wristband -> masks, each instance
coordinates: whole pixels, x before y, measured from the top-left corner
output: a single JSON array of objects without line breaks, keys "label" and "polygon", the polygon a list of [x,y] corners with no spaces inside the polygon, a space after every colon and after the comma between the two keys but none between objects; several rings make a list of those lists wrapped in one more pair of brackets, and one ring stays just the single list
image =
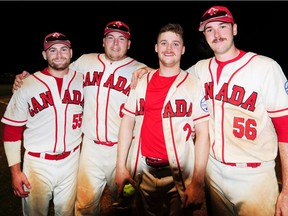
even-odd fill
[{"label": "wristband", "polygon": [[17,140],[19,141],[11,142],[4,141],[4,147],[8,163],[8,166],[11,167],[11,166],[21,162],[21,140]]}]

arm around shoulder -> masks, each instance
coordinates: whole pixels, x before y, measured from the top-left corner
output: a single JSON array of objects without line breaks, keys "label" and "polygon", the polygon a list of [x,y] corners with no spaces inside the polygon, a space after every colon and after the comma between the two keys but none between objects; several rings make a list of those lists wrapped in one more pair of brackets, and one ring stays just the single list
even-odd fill
[{"label": "arm around shoulder", "polygon": [[18,74],[16,75],[14,80],[12,92],[15,93],[13,92],[17,90],[22,86],[23,82],[23,78],[24,79],[30,75],[31,74],[27,71],[24,71],[20,74]]},{"label": "arm around shoulder", "polygon": [[137,85],[139,79],[141,79],[143,75],[156,69],[151,68],[147,66],[145,67],[141,67],[143,68],[137,69],[137,70],[133,72],[132,77],[131,83],[130,85],[131,89],[135,89]]}]

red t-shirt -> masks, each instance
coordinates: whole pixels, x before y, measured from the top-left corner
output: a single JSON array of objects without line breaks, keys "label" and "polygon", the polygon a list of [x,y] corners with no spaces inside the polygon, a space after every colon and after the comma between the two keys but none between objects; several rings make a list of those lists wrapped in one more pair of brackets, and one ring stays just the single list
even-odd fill
[{"label": "red t-shirt", "polygon": [[172,84],[175,80],[177,76],[168,77],[164,77],[159,75],[159,70],[154,73],[147,87],[146,97],[145,99],[144,116],[143,123],[141,131],[141,150],[143,156],[164,159],[168,159],[164,137],[162,122],[162,116],[161,114],[166,96]]}]

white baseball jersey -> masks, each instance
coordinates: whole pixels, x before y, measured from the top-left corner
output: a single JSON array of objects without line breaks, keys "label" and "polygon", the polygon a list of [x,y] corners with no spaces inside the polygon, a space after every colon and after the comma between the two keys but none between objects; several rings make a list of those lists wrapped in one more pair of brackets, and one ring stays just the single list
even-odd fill
[{"label": "white baseball jersey", "polygon": [[[204,121],[208,121],[209,117],[202,89],[200,80],[193,75],[187,73],[182,70],[170,88],[166,97],[162,111],[162,123],[166,148],[171,169],[174,172],[173,177],[178,176],[174,180],[175,183],[180,195],[182,196],[187,185],[191,180],[194,167],[194,143],[191,135],[194,125]],[[139,81],[135,90],[132,90],[124,107],[123,112],[125,114],[134,117],[136,122],[134,131],[135,135],[135,142],[132,144],[128,161],[128,167],[132,172],[132,176],[136,173],[141,172],[139,160],[141,156],[140,145],[140,137],[141,129],[144,117],[145,107],[145,98],[147,86],[151,78],[154,72],[146,74]],[[137,164],[137,170],[133,170]]]},{"label": "white baseball jersey", "polygon": [[23,84],[19,90],[15,91],[11,98],[1,121],[6,124],[14,126],[21,126],[26,125],[26,129],[24,131],[24,146],[26,150],[33,152],[61,153],[65,151],[70,151],[80,144],[82,139],[81,123],[83,107],[83,76],[82,74],[70,71],[67,75],[64,76],[61,94],[60,96],[55,78],[38,71],[23,80]]},{"label": "white baseball jersey", "polygon": [[207,106],[211,116],[210,129],[210,136],[211,142],[210,155],[219,161],[229,163],[244,163],[269,161],[274,160],[277,154],[278,146],[277,135],[270,117],[278,117],[288,115],[288,85],[286,77],[277,62],[270,58],[249,52],[241,58],[224,66],[218,82],[216,81],[217,65],[215,57],[200,61],[187,70],[199,77],[202,83],[207,101]]},{"label": "white baseball jersey", "polygon": [[117,142],[118,138],[118,133],[122,116],[121,111],[130,91],[130,84],[133,72],[140,68],[145,66],[145,65],[129,57],[124,58],[123,60],[117,61],[112,63],[105,58],[105,54],[91,53],[93,54],[85,54],[80,57],[70,65],[70,68],[84,74],[84,93],[85,101],[90,101],[84,105],[83,122],[82,129],[84,133],[89,139],[104,142]]},{"label": "white baseball jersey", "polygon": [[125,103],[130,92],[130,84],[133,72],[145,65],[129,57],[123,59],[112,63],[106,59],[105,54],[93,53],[83,55],[70,65],[70,68],[84,74],[84,86],[83,91],[85,100],[84,105],[82,130],[84,135],[80,160],[78,178],[78,186],[75,210],[76,215],[83,211],[92,213],[96,215],[100,214],[100,200],[106,184],[110,188],[112,202],[116,200],[117,196],[117,187],[114,181],[116,166],[117,150],[118,134],[122,117],[122,110]]}]

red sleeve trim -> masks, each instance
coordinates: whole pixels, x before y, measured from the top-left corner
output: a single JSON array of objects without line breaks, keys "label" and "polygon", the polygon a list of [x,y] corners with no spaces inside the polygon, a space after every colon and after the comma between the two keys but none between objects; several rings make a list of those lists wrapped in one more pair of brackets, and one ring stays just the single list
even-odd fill
[{"label": "red sleeve trim", "polygon": [[278,136],[278,141],[281,142],[288,142],[288,116],[284,116],[280,117],[273,117],[272,120],[273,123],[277,134]]},{"label": "red sleeve trim", "polygon": [[15,141],[22,140],[23,133],[24,129],[24,126],[13,126],[5,124],[4,127],[3,141],[14,142]]}]

